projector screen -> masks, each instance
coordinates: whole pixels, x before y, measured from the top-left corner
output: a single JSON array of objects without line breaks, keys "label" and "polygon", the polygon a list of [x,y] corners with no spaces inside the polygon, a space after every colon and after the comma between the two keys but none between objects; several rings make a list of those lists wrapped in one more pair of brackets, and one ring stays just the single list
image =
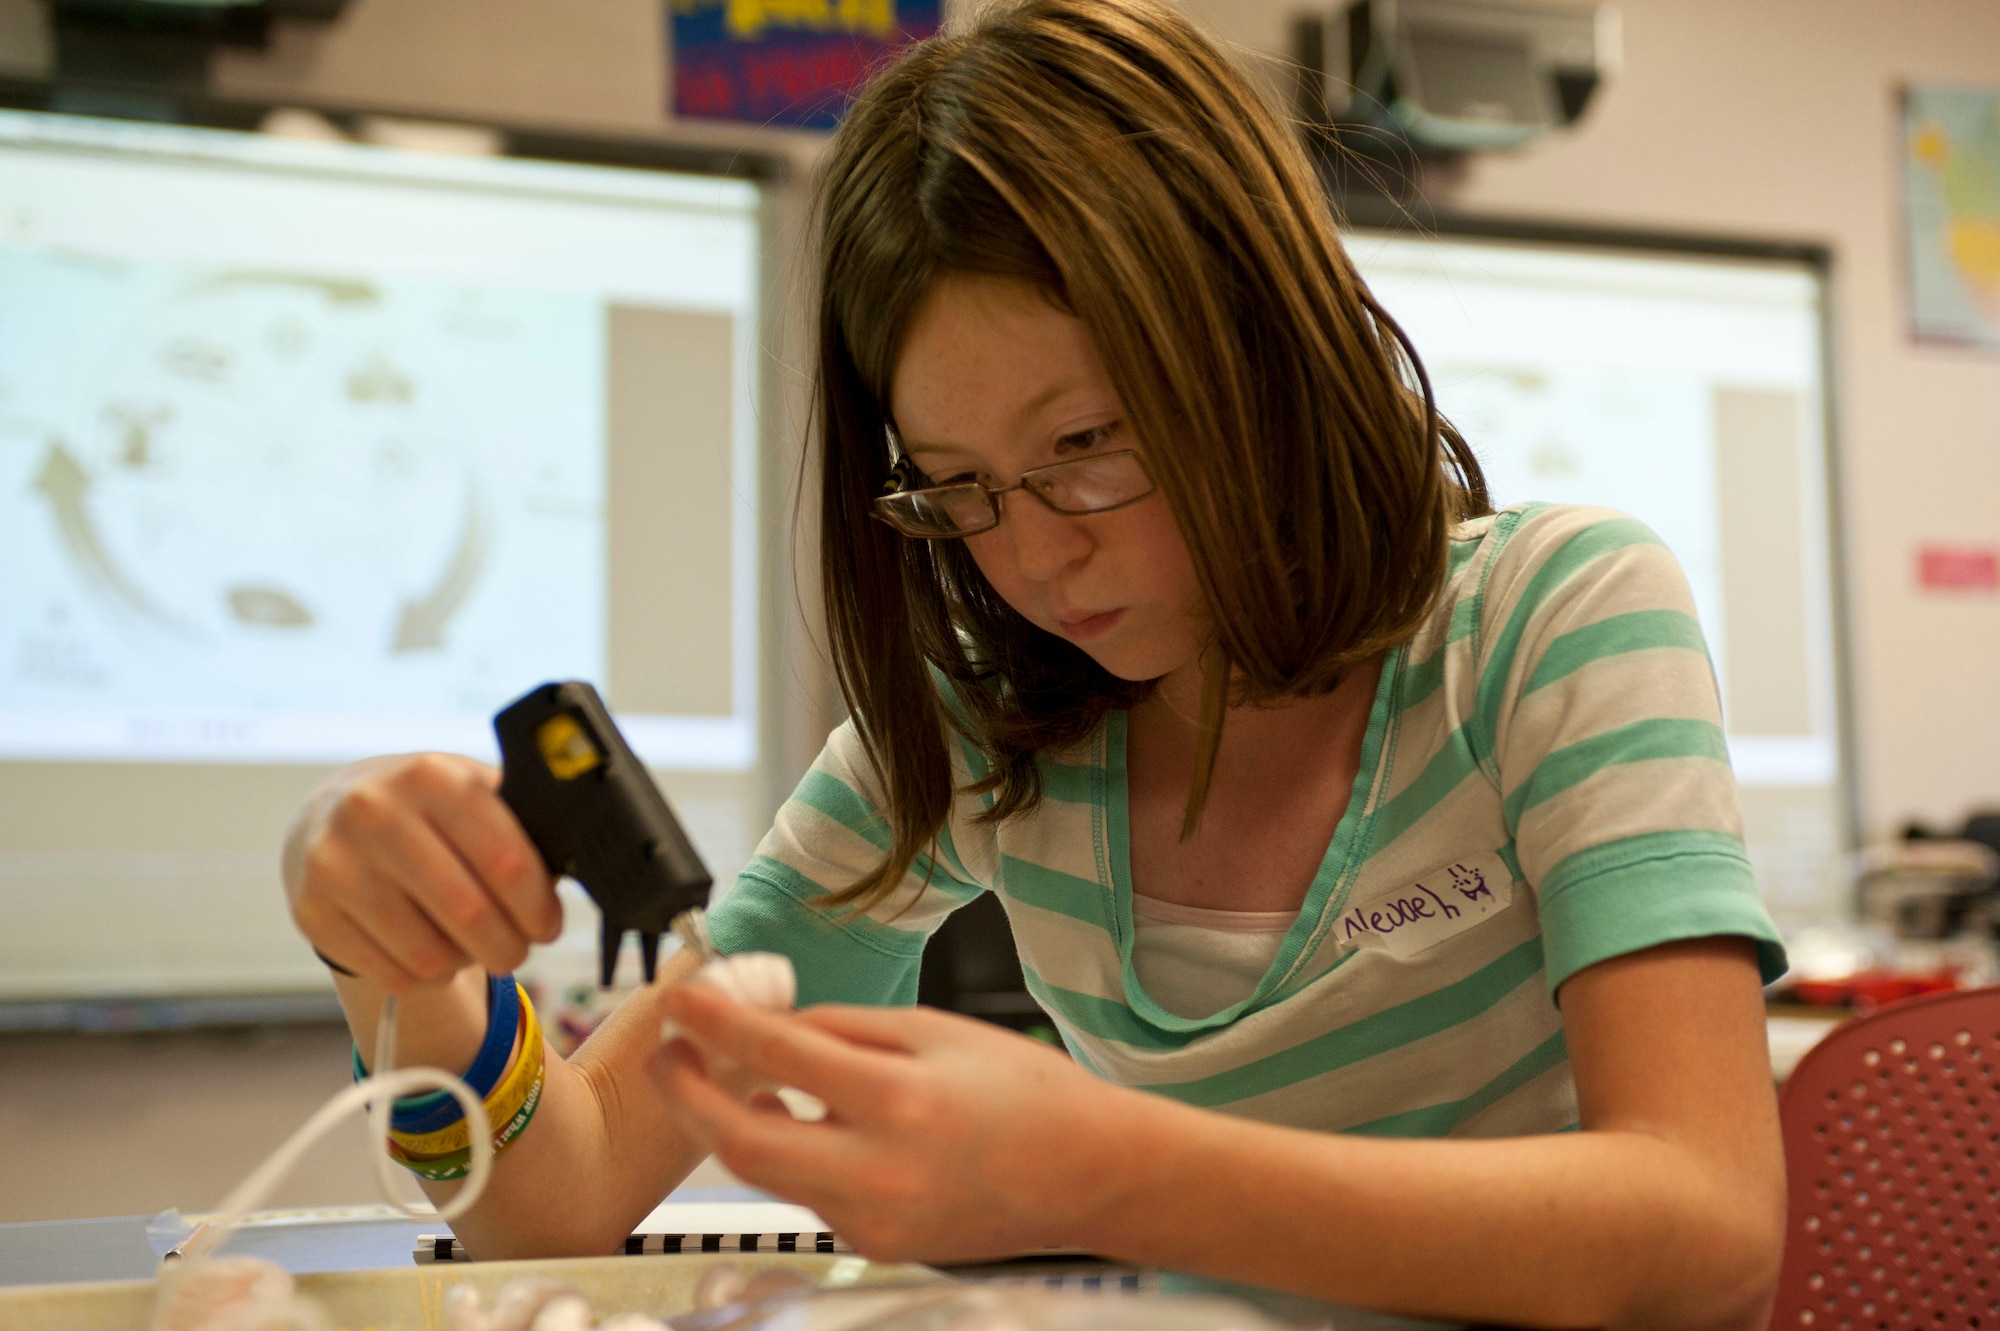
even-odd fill
[{"label": "projector screen", "polygon": [[581,677],[600,687],[640,756],[660,773],[711,868],[726,883],[759,832],[757,363],[762,211],[758,186],[742,180],[490,156],[451,155],[22,112],[0,112],[0,912],[0,1000],[301,991],[326,981],[284,916],[275,863],[285,817],[330,765],[377,753],[439,748],[494,759],[491,713],[542,680]]},{"label": "projector screen", "polygon": [[1442,234],[1421,239],[1357,230],[1345,238],[1361,274],[1422,355],[1442,412],[1456,424],[1482,463],[1496,507],[1528,500],[1609,505],[1647,522],[1674,552],[1688,577],[1722,693],[1727,740],[1744,803],[1748,848],[1767,899],[1782,923],[1846,914],[1849,776],[1843,768],[1827,479],[1824,277],[1816,263]]}]

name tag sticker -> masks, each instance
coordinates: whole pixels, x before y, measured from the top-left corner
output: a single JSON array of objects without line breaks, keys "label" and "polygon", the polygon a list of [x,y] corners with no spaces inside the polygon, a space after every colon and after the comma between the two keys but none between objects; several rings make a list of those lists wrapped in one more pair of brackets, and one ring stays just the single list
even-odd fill
[{"label": "name tag sticker", "polygon": [[1411,957],[1505,910],[1511,903],[1513,881],[1504,861],[1496,852],[1445,865],[1413,882],[1360,904],[1349,903],[1335,926],[1335,938],[1342,946],[1378,948],[1400,959]]}]

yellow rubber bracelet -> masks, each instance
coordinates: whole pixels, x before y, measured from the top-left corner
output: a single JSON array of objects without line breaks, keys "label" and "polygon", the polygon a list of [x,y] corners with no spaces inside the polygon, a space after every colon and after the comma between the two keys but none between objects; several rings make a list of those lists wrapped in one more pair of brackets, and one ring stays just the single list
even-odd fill
[{"label": "yellow rubber bracelet", "polygon": [[[466,1177],[469,1173],[469,1148],[436,1159],[410,1160],[401,1158],[392,1146],[391,1152],[405,1168],[422,1178],[437,1181],[450,1181]],[[494,1137],[494,1149],[496,1156],[507,1148],[525,1129],[534,1116],[545,1082],[539,1076],[530,1089],[529,1095],[520,1110]]]},{"label": "yellow rubber bracelet", "polygon": [[[517,1027],[517,1044],[511,1064],[485,1101],[489,1132],[496,1132],[515,1117],[535,1081],[540,1077],[544,1058],[544,1049],[537,1015],[524,990],[520,993],[520,1014]],[[393,1131],[389,1135],[399,1157],[410,1160],[433,1159],[469,1149],[470,1129],[464,1118],[432,1133],[410,1134]]]},{"label": "yellow rubber bracelet", "polygon": [[[540,1077],[544,1056],[538,1016],[523,991],[517,1045],[511,1064],[485,1102],[489,1132],[496,1132],[516,1115],[535,1081]],[[447,1127],[428,1134],[391,1133],[392,1153],[405,1160],[434,1160],[469,1149],[470,1125],[463,1119]]]},{"label": "yellow rubber bracelet", "polygon": [[[501,1082],[484,1103],[489,1129],[496,1141],[507,1125],[519,1118],[522,1105],[537,1096],[544,1069],[544,1051],[538,1019],[525,1001],[522,1010],[522,1029],[515,1058]],[[462,1120],[448,1128],[418,1137],[402,1134],[391,1134],[390,1154],[408,1167],[462,1157],[469,1153],[469,1126]]]}]

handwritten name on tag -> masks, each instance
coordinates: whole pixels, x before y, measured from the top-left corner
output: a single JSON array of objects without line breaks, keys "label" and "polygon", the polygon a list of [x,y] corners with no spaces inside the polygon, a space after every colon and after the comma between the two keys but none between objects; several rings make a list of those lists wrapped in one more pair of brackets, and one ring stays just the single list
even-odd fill
[{"label": "handwritten name on tag", "polygon": [[1511,902],[1513,879],[1500,855],[1490,854],[1445,865],[1414,882],[1360,904],[1349,903],[1335,926],[1335,939],[1344,946],[1378,948],[1400,959],[1411,957],[1505,909]]}]

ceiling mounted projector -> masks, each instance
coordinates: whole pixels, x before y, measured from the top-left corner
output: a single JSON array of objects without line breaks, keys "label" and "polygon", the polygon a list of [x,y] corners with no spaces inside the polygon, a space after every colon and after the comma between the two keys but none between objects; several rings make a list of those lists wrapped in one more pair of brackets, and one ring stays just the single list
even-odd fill
[{"label": "ceiling mounted projector", "polygon": [[263,49],[275,22],[288,20],[329,21],[339,16],[349,0],[46,0],[55,47],[56,78],[59,83],[90,82],[144,88],[197,88],[205,83],[211,54],[223,47]]},{"label": "ceiling mounted projector", "polygon": [[1609,5],[1522,3],[1509,0],[1356,0],[1343,10],[1304,16],[1295,25],[1297,56],[1306,73],[1304,97],[1306,115],[1324,125],[1368,127],[1400,137],[1417,150],[1455,152],[1516,148],[1555,128],[1574,123],[1620,58],[1618,12]]}]

